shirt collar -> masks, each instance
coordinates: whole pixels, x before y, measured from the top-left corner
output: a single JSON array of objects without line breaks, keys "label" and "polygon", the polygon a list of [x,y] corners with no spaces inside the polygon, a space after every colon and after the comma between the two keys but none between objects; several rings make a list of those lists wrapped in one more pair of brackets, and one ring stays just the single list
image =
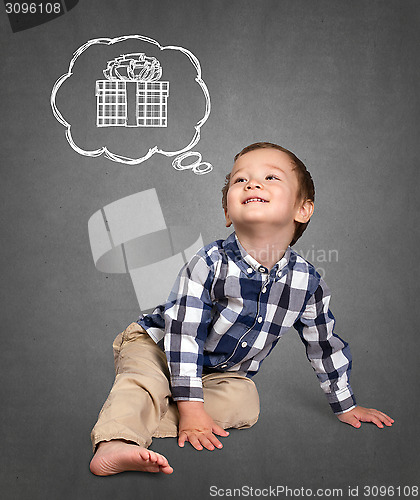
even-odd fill
[{"label": "shirt collar", "polygon": [[292,254],[292,250],[290,246],[288,246],[282,258],[275,264],[271,270],[263,266],[255,259],[250,255],[246,251],[239,241],[234,231],[223,243],[223,246],[228,257],[236,263],[247,276],[251,277],[256,273],[268,273],[274,277],[277,276],[279,278],[288,272],[288,268],[294,259],[291,259]]}]

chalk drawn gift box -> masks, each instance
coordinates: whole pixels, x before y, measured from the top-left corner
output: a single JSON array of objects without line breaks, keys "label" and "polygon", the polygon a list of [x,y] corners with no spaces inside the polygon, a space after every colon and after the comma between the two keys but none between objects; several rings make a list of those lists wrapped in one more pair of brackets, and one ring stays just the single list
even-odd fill
[{"label": "chalk drawn gift box", "polygon": [[147,57],[143,52],[123,55],[107,62],[107,67],[103,72],[107,80],[96,80],[97,113],[97,127],[121,126],[128,127],[167,127],[167,102],[169,94],[169,81],[159,81],[162,74],[162,69],[158,60],[153,57]]}]

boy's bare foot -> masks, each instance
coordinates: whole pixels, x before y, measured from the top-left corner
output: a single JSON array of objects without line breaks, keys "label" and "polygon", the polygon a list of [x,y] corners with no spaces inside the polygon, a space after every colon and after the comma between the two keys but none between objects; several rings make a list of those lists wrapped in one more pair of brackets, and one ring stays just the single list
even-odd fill
[{"label": "boy's bare foot", "polygon": [[90,463],[90,469],[93,474],[100,476],[104,476],[111,475],[126,471],[162,472],[169,475],[173,472],[173,468],[169,466],[167,459],[163,456],[159,454],[135,444],[131,444],[121,440],[110,440],[112,441],[100,442],[95,454]]}]

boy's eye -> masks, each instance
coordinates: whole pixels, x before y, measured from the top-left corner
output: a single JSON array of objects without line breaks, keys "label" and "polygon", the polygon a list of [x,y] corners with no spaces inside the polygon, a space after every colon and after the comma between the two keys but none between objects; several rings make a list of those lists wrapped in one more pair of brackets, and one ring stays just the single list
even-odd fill
[{"label": "boy's eye", "polygon": [[237,178],[234,182],[234,183],[241,182],[246,182],[246,179],[242,178]]},{"label": "boy's eye", "polygon": [[272,174],[268,175],[267,175],[266,179],[269,180],[274,180],[272,179],[279,180],[280,180],[279,177],[276,176]]}]

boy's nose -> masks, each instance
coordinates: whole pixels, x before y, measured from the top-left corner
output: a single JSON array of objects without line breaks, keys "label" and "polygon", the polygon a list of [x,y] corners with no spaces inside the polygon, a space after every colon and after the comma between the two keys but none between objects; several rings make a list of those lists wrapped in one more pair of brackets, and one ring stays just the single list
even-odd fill
[{"label": "boy's nose", "polygon": [[261,189],[261,184],[255,181],[251,180],[247,183],[246,188],[247,189],[253,189],[251,188]]}]

